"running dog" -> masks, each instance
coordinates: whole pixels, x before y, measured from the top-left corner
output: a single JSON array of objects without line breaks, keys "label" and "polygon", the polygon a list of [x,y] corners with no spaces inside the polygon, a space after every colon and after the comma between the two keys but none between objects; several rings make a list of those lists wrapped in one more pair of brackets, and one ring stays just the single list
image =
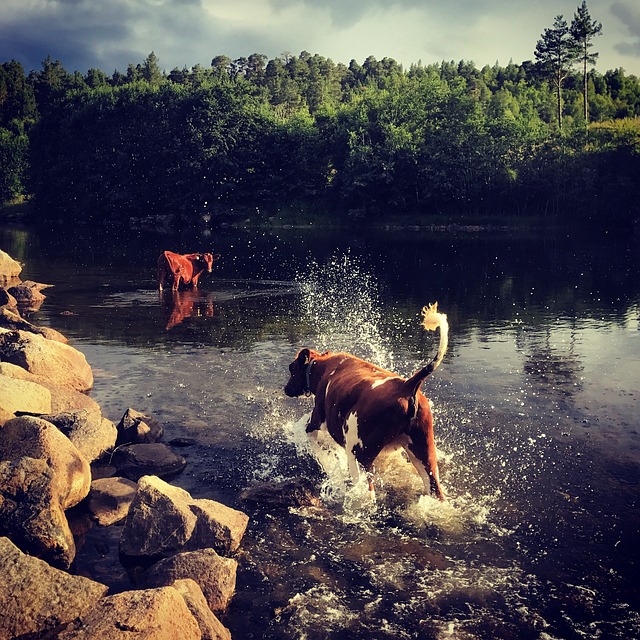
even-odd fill
[{"label": "running dog", "polygon": [[448,346],[448,323],[446,314],[437,312],[437,302],[422,309],[423,328],[431,331],[440,330],[440,341],[437,355],[427,364],[406,379],[347,353],[318,352],[304,347],[289,366],[290,378],[283,391],[290,397],[315,395],[314,409],[305,431],[312,435],[324,427],[336,442],[346,450],[350,475],[357,481],[361,465],[367,474],[371,496],[375,497],[374,487],[371,475],[376,457],[389,445],[402,446],[422,479],[427,493],[431,492],[442,502],[446,498],[440,484],[433,428],[433,419],[429,401],[420,390],[422,383],[440,365]]}]

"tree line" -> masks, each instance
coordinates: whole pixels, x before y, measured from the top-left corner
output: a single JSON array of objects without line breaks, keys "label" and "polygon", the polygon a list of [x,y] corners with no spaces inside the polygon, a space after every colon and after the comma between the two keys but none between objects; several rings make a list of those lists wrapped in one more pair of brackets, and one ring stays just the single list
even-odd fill
[{"label": "tree line", "polygon": [[297,55],[286,53],[272,59],[258,53],[233,60],[221,54],[212,58],[211,65],[163,71],[153,51],[140,63],[109,75],[97,69],[71,73],[49,56],[40,69],[27,74],[15,59],[0,65],[0,201],[32,196],[40,214],[86,221],[123,221],[133,217],[170,213],[186,224],[206,215],[225,222],[237,215],[269,215],[284,207],[315,205],[339,222],[346,216],[371,219],[393,213],[413,216],[495,214],[510,216],[540,215],[573,220],[628,221],[640,216],[635,190],[640,174],[640,80],[620,69],[597,73],[592,45],[602,26],[590,18],[584,1],[569,27],[560,15],[542,35],[535,49],[536,60],[477,68],[471,61],[412,64],[407,70],[391,58],[355,60],[346,65],[304,51]]}]

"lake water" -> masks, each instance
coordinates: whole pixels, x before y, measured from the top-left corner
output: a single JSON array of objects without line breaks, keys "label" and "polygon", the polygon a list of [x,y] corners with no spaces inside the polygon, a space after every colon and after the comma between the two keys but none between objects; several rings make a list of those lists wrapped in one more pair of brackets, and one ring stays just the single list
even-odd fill
[{"label": "lake water", "polygon": [[[640,243],[629,234],[552,231],[440,231],[334,232],[315,229],[223,232],[195,229],[173,237],[131,231],[102,233],[90,228],[33,230],[6,228],[0,232],[0,247],[25,264],[22,278],[55,285],[32,321],[61,330],[87,357],[96,375],[93,395],[107,417],[117,422],[129,406],[152,415],[166,425],[166,440],[185,436],[194,442],[179,451],[188,458],[187,470],[171,481],[199,497],[217,499],[245,511],[251,518],[239,557],[237,593],[224,621],[236,639],[490,639],[640,638],[639,550],[640,529]],[[450,347],[442,365],[422,388],[433,401],[445,504],[420,495],[420,484],[402,457],[390,457],[378,468],[378,503],[372,506],[362,485],[345,486],[342,458],[331,453],[321,462],[312,455],[303,430],[313,399],[284,397],[288,365],[301,346],[348,351],[408,376],[437,350],[437,337],[420,329],[420,308],[436,299],[450,321]],[[155,261],[162,249],[221,252],[212,275],[203,277],[200,296],[160,296],[155,285]],[[130,587],[116,555],[119,527],[88,531],[75,570],[106,582],[116,590]],[[322,494],[322,506],[281,510],[241,502],[240,492],[263,481],[308,477]]]}]

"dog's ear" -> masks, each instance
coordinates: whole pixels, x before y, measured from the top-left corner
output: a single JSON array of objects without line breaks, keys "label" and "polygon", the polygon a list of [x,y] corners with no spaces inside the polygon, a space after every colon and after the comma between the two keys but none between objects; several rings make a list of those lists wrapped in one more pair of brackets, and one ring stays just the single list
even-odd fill
[{"label": "dog's ear", "polygon": [[299,363],[303,365],[307,365],[309,363],[310,359],[310,349],[308,348],[303,348],[299,353],[297,358]]}]

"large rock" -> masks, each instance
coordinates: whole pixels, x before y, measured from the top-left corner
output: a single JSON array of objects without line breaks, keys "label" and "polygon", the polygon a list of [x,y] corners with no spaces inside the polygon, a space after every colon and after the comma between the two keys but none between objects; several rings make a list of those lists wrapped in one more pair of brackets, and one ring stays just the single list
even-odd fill
[{"label": "large rock", "polygon": [[190,509],[192,499],[189,493],[171,485],[154,476],[145,476],[139,479],[137,493],[130,507],[120,538],[120,552],[127,557],[138,558],[169,556],[183,549],[190,539],[195,529],[197,519]]},{"label": "large rock", "polygon": [[88,508],[94,519],[102,526],[108,526],[122,522],[126,517],[137,490],[137,484],[125,478],[115,477],[92,480],[88,503]]},{"label": "large rock", "polygon": [[106,595],[108,587],[84,577],[71,575],[66,572],[54,568],[42,560],[23,554],[7,537],[0,537],[0,640],[6,640],[21,637],[27,634],[39,634],[53,630],[84,615],[94,605],[96,601]]},{"label": "large rock", "polygon": [[53,470],[56,483],[56,491],[61,507],[65,509],[74,506],[87,496],[90,488],[91,474],[89,463],[68,438],[51,423],[38,417],[24,416],[7,421],[0,429],[0,459],[17,461],[24,456],[44,460]]},{"label": "large rock", "polygon": [[173,586],[164,588],[135,591],[129,591],[106,597],[98,601],[95,607],[76,620],[56,636],[58,640],[198,640],[203,637],[198,624],[182,596]]},{"label": "large rock", "polygon": [[[68,342],[67,338],[62,334],[56,330],[48,327],[42,327],[34,325],[23,318],[17,313],[8,308],[2,308],[0,311],[0,327],[11,330],[21,330],[41,335],[45,338],[65,343]],[[0,297],[0,306],[2,306],[2,300]]]},{"label": "large rock", "polygon": [[248,515],[212,500],[200,499],[194,500],[187,491],[173,486],[154,476],[145,476],[139,480],[137,493],[131,506],[120,538],[120,551],[125,556],[136,558],[169,556],[179,551],[212,548],[222,555],[232,553],[238,549],[248,523]]},{"label": "large rock", "polygon": [[88,462],[92,462],[100,458],[115,446],[117,433],[115,424],[102,416],[100,412],[89,411],[85,409],[44,415],[39,417],[55,425],[73,443]]},{"label": "large rock", "polygon": [[0,461],[0,535],[7,536],[20,548],[27,553],[42,558],[52,565],[65,569],[69,568],[75,557],[75,542],[58,495],[58,485],[54,472],[45,460],[23,457],[15,461],[7,460]]},{"label": "large rock", "polygon": [[18,411],[33,413],[47,413],[51,411],[51,392],[46,388],[36,383],[28,381],[13,378],[0,374],[0,408],[8,414],[14,414]]},{"label": "large rock", "polygon": [[235,591],[236,583],[237,563],[234,559],[221,557],[212,549],[204,549],[199,551],[184,552],[163,560],[149,568],[140,578],[141,584],[146,587],[157,587],[171,585],[177,580],[189,578],[195,581],[200,587],[212,612],[217,613],[224,613]]},{"label": "large rock", "polygon": [[189,609],[196,620],[202,634],[202,640],[231,640],[231,635],[229,631],[220,621],[210,609],[201,589],[199,585],[191,579],[181,579],[175,581],[172,586],[182,595]]},{"label": "large rock", "polygon": [[47,377],[35,375],[17,365],[6,362],[0,362],[0,374],[5,375],[12,378],[34,382],[48,389],[51,393],[51,407],[50,412],[55,413],[84,409],[100,413],[101,409],[97,402],[84,393],[52,383]]},{"label": "large rock", "polygon": [[136,444],[119,446],[114,452],[111,461],[116,468],[119,474],[132,480],[136,481],[144,475],[153,475],[165,478],[171,477],[181,472],[185,467],[187,463],[185,458],[173,452],[171,448],[161,443],[150,443],[148,444]]},{"label": "large rock", "polygon": [[42,336],[20,330],[8,330],[0,328],[0,359],[17,365],[36,375],[48,378],[52,384],[64,386],[83,392],[90,390],[93,385],[93,374],[84,354],[67,344],[47,339]]},{"label": "large rock", "polygon": [[0,284],[4,286],[9,283],[15,281],[18,277],[22,270],[22,266],[8,254],[1,250],[0,251]]}]

